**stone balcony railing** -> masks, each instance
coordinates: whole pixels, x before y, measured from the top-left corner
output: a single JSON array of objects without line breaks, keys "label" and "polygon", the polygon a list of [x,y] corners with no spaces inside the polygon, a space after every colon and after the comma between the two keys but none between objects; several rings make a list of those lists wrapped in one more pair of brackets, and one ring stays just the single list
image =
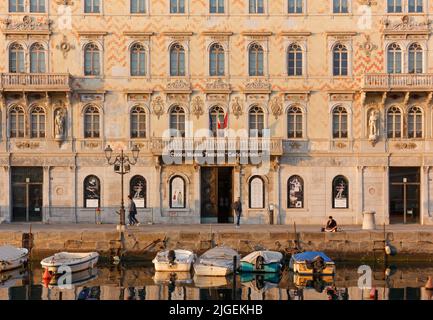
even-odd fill
[{"label": "stone balcony railing", "polygon": [[70,80],[70,74],[52,73],[41,74],[19,73],[2,73],[0,86],[1,90],[10,91],[71,91]]},{"label": "stone balcony railing", "polygon": [[173,150],[180,151],[195,151],[200,150],[217,151],[238,152],[247,151],[252,152],[256,151],[260,152],[269,150],[270,155],[283,155],[283,143],[281,138],[202,138],[161,138],[153,138],[150,142],[150,149],[154,155],[162,155],[166,151],[168,152]]},{"label": "stone balcony railing", "polygon": [[395,90],[410,91],[421,91],[426,90],[430,91],[433,86],[433,74],[365,74],[362,81],[362,86],[363,90],[370,91],[391,91]]}]

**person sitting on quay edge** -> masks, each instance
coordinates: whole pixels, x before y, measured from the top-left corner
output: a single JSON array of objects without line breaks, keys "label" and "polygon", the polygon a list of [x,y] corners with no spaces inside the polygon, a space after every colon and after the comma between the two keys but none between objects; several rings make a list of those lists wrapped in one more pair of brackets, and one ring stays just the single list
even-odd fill
[{"label": "person sitting on quay edge", "polygon": [[323,230],[321,231],[330,232],[337,232],[337,223],[333,218],[332,216],[329,216],[329,218],[326,224],[326,227],[321,229]]}]

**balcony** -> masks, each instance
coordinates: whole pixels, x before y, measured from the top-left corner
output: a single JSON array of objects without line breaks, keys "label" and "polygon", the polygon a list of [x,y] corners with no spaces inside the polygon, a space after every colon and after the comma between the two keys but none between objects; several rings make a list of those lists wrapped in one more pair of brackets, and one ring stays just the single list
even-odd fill
[{"label": "balcony", "polygon": [[53,73],[41,74],[17,73],[2,73],[1,78],[0,89],[6,91],[60,91],[62,92],[67,91],[71,91],[70,82],[70,75],[68,74]]},{"label": "balcony", "polygon": [[431,91],[433,86],[433,74],[367,74],[363,76],[362,85],[362,89],[365,91]]}]

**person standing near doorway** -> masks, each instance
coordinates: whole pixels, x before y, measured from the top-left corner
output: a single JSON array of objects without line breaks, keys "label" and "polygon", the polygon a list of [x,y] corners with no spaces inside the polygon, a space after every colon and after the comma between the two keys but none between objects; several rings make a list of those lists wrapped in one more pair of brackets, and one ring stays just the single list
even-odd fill
[{"label": "person standing near doorway", "polygon": [[131,195],[128,195],[128,202],[129,220],[129,224],[130,226],[135,225],[139,226],[140,224],[138,220],[136,218],[137,211],[135,203],[133,200]]},{"label": "person standing near doorway", "polygon": [[236,228],[239,228],[240,226],[240,220],[242,213],[242,205],[240,199],[240,197],[237,197],[237,199],[233,204],[233,209],[235,213],[236,217]]}]

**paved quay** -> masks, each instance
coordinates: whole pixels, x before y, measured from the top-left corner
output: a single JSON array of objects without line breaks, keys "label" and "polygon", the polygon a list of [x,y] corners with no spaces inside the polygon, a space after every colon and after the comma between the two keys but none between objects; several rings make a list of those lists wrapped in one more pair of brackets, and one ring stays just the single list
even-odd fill
[{"label": "paved quay", "polygon": [[[327,252],[333,258],[337,260],[355,259],[371,259],[374,255],[381,256],[379,249],[383,248],[384,238],[383,225],[372,231],[362,230],[360,225],[353,225],[341,226],[343,232],[333,233],[322,233],[320,225],[296,225],[296,234],[293,225],[242,225],[238,230],[233,224],[203,225],[177,225],[159,224],[147,225],[128,227],[125,234],[125,242],[126,255],[133,257],[152,255],[157,251],[166,248],[182,248],[189,249],[199,252],[206,250],[212,245],[227,245],[244,253],[260,248],[265,248],[272,250],[289,251],[297,246],[305,250],[319,250]],[[34,237],[33,254],[38,255],[65,250],[72,251],[83,251],[96,250],[105,255],[112,254],[121,247],[119,234],[114,224],[47,224],[36,223],[30,225]],[[407,225],[397,224],[386,226],[385,237],[397,249],[398,255],[393,259],[425,261],[433,261],[433,226]],[[0,245],[9,244],[18,246],[22,244],[23,233],[28,233],[30,229],[29,223],[0,224]]]}]

